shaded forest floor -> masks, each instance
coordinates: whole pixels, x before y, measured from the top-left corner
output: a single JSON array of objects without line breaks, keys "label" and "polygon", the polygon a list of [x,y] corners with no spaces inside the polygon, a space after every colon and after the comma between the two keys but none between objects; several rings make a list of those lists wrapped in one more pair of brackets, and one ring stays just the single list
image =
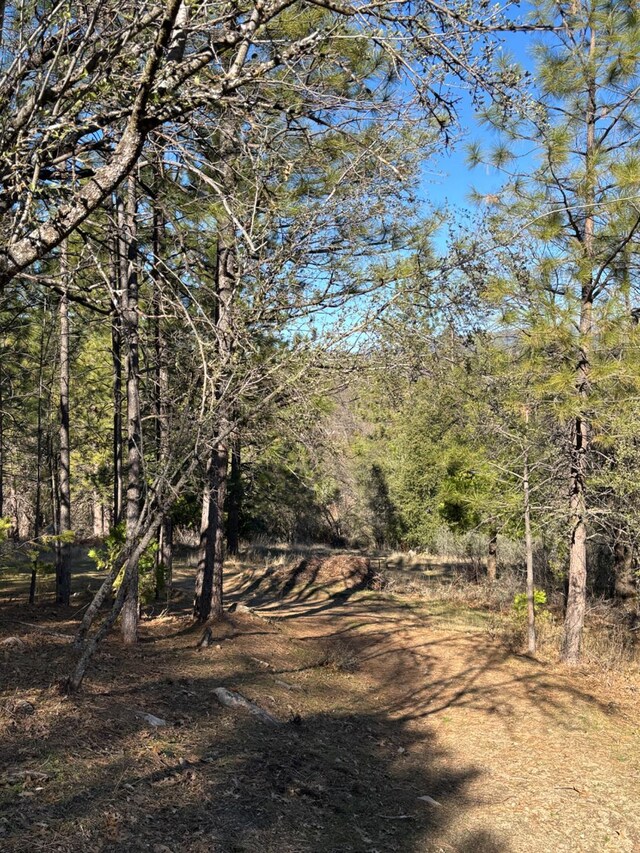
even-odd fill
[{"label": "shaded forest floor", "polygon": [[[70,851],[153,851],[157,853],[333,853],[402,851],[476,853],[531,851],[640,851],[640,682],[634,674],[573,672],[512,653],[494,637],[485,614],[418,597],[360,590],[347,594],[306,585],[274,600],[256,574],[230,565],[227,582],[230,600],[247,604],[213,627],[214,645],[200,651],[195,648],[203,630],[188,617],[190,570],[177,573],[182,595],[171,614],[142,622],[140,645],[126,650],[114,635],[101,648],[79,696],[61,697],[55,683],[69,671],[74,654],[65,635],[72,635],[80,606],[61,613],[43,603],[30,609],[7,593],[0,600],[0,640],[16,636],[21,642],[0,645],[0,849],[6,853]],[[212,693],[219,685],[237,691],[282,721],[282,726],[268,726],[248,714],[220,706]],[[140,714],[161,717],[167,725],[155,727]]]}]

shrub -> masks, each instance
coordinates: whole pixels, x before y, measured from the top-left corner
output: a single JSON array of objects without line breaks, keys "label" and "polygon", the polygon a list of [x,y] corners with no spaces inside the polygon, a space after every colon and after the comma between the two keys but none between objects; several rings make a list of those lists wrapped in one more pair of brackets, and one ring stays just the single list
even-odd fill
[{"label": "shrub", "polygon": [[[125,524],[121,523],[113,528],[105,539],[102,548],[93,548],[89,551],[88,555],[95,563],[98,570],[107,572],[111,570],[123,548],[126,540]],[[141,602],[148,603],[154,599],[156,578],[155,572],[158,543],[153,541],[145,550],[141,556],[138,564],[139,580],[139,595]],[[114,581],[114,589],[117,590],[121,584],[124,573],[124,566]]]},{"label": "shrub", "polygon": [[[546,607],[547,603],[547,595],[545,591],[537,588],[534,591],[534,612],[536,617],[545,615],[549,613]],[[513,601],[513,609],[518,617],[526,619],[527,613],[527,592],[522,592],[515,595]]]}]

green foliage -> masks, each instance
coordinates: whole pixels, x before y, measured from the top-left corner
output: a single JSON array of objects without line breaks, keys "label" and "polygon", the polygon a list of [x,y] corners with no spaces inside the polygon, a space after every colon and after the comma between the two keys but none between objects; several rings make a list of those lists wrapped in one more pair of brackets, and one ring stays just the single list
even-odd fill
[{"label": "green foliage", "polygon": [[180,495],[171,508],[171,518],[176,526],[199,531],[199,527],[201,519],[202,505],[202,496],[198,495],[193,492],[191,492]]},{"label": "green foliage", "polygon": [[392,547],[398,543],[399,535],[399,525],[396,508],[391,498],[385,473],[380,465],[374,463],[370,468],[369,475],[365,484],[368,508],[371,514],[371,520],[372,534],[376,547],[381,548],[385,546]]},{"label": "green foliage", "polygon": [[101,572],[107,572],[112,569],[125,543],[125,524],[121,523],[113,528],[103,542],[102,547],[96,548],[91,548],[88,553],[89,558],[95,562],[97,570]]},{"label": "green foliage", "polygon": [[[98,571],[107,572],[112,570],[125,545],[126,539],[126,527],[124,521],[110,531],[109,535],[105,539],[101,548],[91,548],[87,555],[95,562]],[[158,542],[152,542],[145,550],[141,556],[138,564],[139,580],[139,598],[144,603],[148,603],[153,600],[155,594],[156,574],[156,557],[158,549]],[[114,582],[114,589],[118,589],[122,581],[125,570],[123,566]]]},{"label": "green foliage", "polygon": [[76,540],[76,533],[72,530],[66,530],[59,534],[45,534],[41,536],[39,541],[46,547],[54,547],[57,545],[72,545]]},{"label": "green foliage", "polygon": [[41,551],[37,548],[31,548],[28,553],[28,557],[33,571],[38,577],[43,576],[52,575],[55,571],[55,562],[43,560],[41,558]]},{"label": "green foliage", "polygon": [[[366,438],[354,441],[355,456],[366,472],[367,502],[375,500],[376,486],[368,475],[374,469],[384,479],[386,504],[391,510],[395,543],[421,549],[432,548],[444,524],[456,535],[474,531],[486,534],[495,529],[518,538],[522,536],[522,451],[528,442],[533,459],[540,464],[546,438],[534,417],[525,430],[525,417],[529,364],[520,363],[519,355],[484,335],[455,337],[450,333],[433,339],[438,351],[437,362],[431,353],[420,353],[420,334],[429,332],[427,322],[414,315],[415,338],[405,322],[398,326],[398,347],[404,347],[409,359],[415,346],[415,364],[429,364],[430,370],[417,378],[396,373],[387,377],[379,373],[368,388],[363,382],[359,404],[371,425]],[[537,467],[532,476],[536,488],[544,480]],[[377,516],[385,517],[381,507]]]},{"label": "green foliage", "polygon": [[252,466],[244,484],[244,497],[241,527],[244,536],[265,536],[272,540],[293,541],[331,541],[333,534],[327,513],[327,508],[321,494],[322,483],[309,471],[304,455],[290,447],[286,457],[281,459],[256,459]]},{"label": "green foliage", "polygon": [[[528,605],[528,600],[526,592],[515,594],[513,602],[513,610],[518,618],[526,618]],[[548,612],[546,607],[547,603],[547,595],[545,591],[537,588],[534,591],[534,614],[538,617]]]},{"label": "green foliage", "polygon": [[[528,615],[527,593],[523,592],[514,596],[508,633],[514,646],[519,647],[523,643],[527,629]],[[547,596],[545,591],[537,588],[534,591],[534,611],[536,627],[536,633],[538,638],[552,622],[552,615],[547,606]]]},{"label": "green foliage", "polygon": [[6,517],[0,517],[0,544],[6,541],[11,531],[12,526],[12,522],[10,518]]},{"label": "green foliage", "polygon": [[39,576],[54,574],[56,565],[54,561],[46,560],[42,559],[42,555],[49,552],[59,546],[70,545],[74,543],[76,539],[76,535],[74,531],[68,530],[60,534],[43,534],[36,540],[31,542],[31,546],[27,552],[27,556],[33,570]]}]

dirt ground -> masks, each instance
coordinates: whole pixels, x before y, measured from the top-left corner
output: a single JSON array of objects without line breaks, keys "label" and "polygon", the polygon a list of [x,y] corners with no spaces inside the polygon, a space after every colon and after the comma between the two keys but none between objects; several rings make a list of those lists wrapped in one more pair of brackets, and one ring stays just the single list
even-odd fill
[{"label": "dirt ground", "polygon": [[[99,652],[80,694],[64,698],[55,685],[69,671],[74,655],[68,639],[82,610],[79,605],[62,614],[46,604],[26,608],[13,588],[0,597],[0,639],[19,638],[0,646],[0,850],[6,853],[66,851],[153,851],[157,853],[361,853],[387,852],[528,853],[534,851],[613,851],[640,853],[640,681],[635,675],[568,670],[511,653],[493,635],[483,614],[461,612],[408,595],[302,587],[276,600],[233,565],[228,574],[229,601],[245,604],[213,628],[214,644],[198,652],[201,630],[187,616],[189,572],[183,570],[184,595],[171,614],[143,621],[139,646],[126,650],[113,635]],[[268,725],[246,712],[220,706],[212,691],[221,686],[238,692],[276,717],[281,725]],[[166,723],[157,727],[140,715],[152,714]]]}]

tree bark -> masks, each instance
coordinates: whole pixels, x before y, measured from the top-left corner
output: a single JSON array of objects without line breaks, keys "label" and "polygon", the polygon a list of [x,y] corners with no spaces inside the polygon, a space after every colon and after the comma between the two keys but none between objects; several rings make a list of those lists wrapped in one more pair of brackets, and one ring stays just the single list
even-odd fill
[{"label": "tree bark", "polygon": [[51,216],[47,222],[36,227],[28,234],[6,245],[0,252],[0,286],[4,285],[25,269],[48,254],[79,226],[129,174],[136,164],[148,134],[154,129],[154,121],[149,119],[148,109],[154,86],[162,67],[162,61],[175,35],[174,27],[183,0],[168,0],[153,44],[150,49],[136,87],[136,93],[121,137],[109,162],[100,168],[95,173],[74,195],[69,204],[61,207],[55,216]]},{"label": "tree bark", "polygon": [[[153,225],[152,244],[154,261],[152,270],[153,286],[155,369],[154,391],[156,438],[156,459],[158,471],[162,473],[168,464],[169,456],[169,423],[170,419],[169,378],[169,355],[163,320],[164,306],[160,265],[164,255],[165,243],[165,222],[160,205],[155,203],[153,209]],[[170,595],[173,555],[173,525],[169,514],[164,513],[158,531],[158,549],[156,553],[156,566],[155,599],[160,600],[165,593],[168,599]],[[158,168],[158,185],[162,179],[162,164]]]},{"label": "tree bark", "polygon": [[[237,402],[230,399],[229,385],[233,345],[232,330],[232,304],[238,277],[235,226],[227,211],[223,209],[218,218],[218,227],[215,282],[216,286],[215,321],[219,372],[215,390],[217,409],[216,415],[218,436],[213,446],[208,464],[207,479],[208,494],[203,501],[203,518],[205,504],[208,499],[207,526],[202,529],[200,558],[194,606],[195,616],[201,620],[208,618],[211,612],[217,619],[223,614],[223,572],[225,540],[224,508],[227,486],[229,452],[228,443],[232,431],[231,414]],[[236,134],[232,124],[223,136],[219,154],[221,183],[228,200],[232,202],[235,184],[232,160],[235,149]],[[205,598],[211,582],[211,597],[208,605]]]},{"label": "tree bark", "polygon": [[533,545],[531,525],[529,460],[528,448],[525,448],[523,479],[524,507],[525,546],[526,554],[526,586],[527,608],[527,650],[530,655],[535,655],[536,649],[535,604],[534,570],[533,557]]},{"label": "tree bark", "polygon": [[0,518],[4,517],[4,470],[5,466],[4,461],[4,395],[3,391],[4,373],[2,369],[2,359],[0,359]]},{"label": "tree bark", "polygon": [[111,263],[112,317],[111,325],[113,378],[113,431],[112,454],[113,476],[113,527],[117,526],[122,521],[123,503],[123,481],[122,412],[122,331],[121,316],[123,300],[123,279],[126,266],[126,252],[124,236],[125,230],[125,220],[122,200],[118,197],[115,204],[116,232],[113,236],[111,250]]},{"label": "tree bark", "polygon": [[[42,408],[44,393],[45,330],[47,323],[46,319],[47,305],[45,300],[43,307],[43,314],[39,350],[38,377],[38,385],[36,455],[36,484],[34,518],[34,539],[37,543],[40,536],[42,519],[42,494],[43,446],[44,432],[43,427]],[[35,561],[32,566],[29,595],[29,604],[34,604],[37,590],[37,571]]]},{"label": "tree bark", "polygon": [[231,466],[228,491],[227,536],[227,552],[231,555],[237,555],[239,548],[239,537],[240,517],[242,498],[241,465],[241,437],[237,427],[233,433],[231,440]]},{"label": "tree bark", "polygon": [[[162,566],[162,576],[166,598],[169,600],[171,595],[173,558],[173,522],[171,516],[165,512],[162,519],[159,530],[159,543],[158,552],[161,568]],[[159,598],[157,587],[156,589],[156,598]]]},{"label": "tree bark", "polygon": [[214,538],[213,559],[213,585],[211,599],[211,614],[215,618],[220,618],[223,613],[223,573],[225,549],[224,505],[226,496],[228,461],[228,450],[226,440],[218,440],[215,456],[215,478],[216,482],[215,503],[217,509],[214,528],[208,531],[208,536]]},{"label": "tree bark", "polygon": [[53,529],[57,532],[59,529],[59,511],[58,488],[57,463],[57,454],[54,448],[53,436],[49,433],[48,440],[48,454],[49,468],[48,475],[49,479],[51,500]]},{"label": "tree bark", "polygon": [[[140,511],[142,469],[141,426],[141,413],[139,379],[139,347],[137,245],[137,203],[135,177],[130,177],[128,182],[126,207],[127,275],[123,301],[122,326],[126,352],[127,424],[128,452],[126,507],[126,546],[131,549]],[[133,644],[137,642],[139,614],[138,561],[127,567],[129,574],[126,594],[122,608],[122,636],[125,644]]]},{"label": "tree bark", "polygon": [[218,619],[223,613],[223,577],[225,529],[223,511],[227,484],[228,450],[226,440],[219,440],[209,461],[207,482],[203,502],[203,523],[201,532],[200,551],[194,605],[194,616],[200,621],[205,621],[211,616]]},{"label": "tree bark", "polygon": [[496,581],[497,577],[497,542],[498,534],[495,528],[490,531],[487,559],[487,580],[492,583]]},{"label": "tree bark", "polygon": [[635,604],[637,593],[637,588],[633,558],[633,549],[626,543],[617,538],[614,547],[614,595],[616,601],[626,612],[636,608]]},{"label": "tree bark", "polygon": [[[64,292],[60,299],[59,311],[60,321],[60,425],[58,482],[59,504],[59,521],[58,534],[63,535],[71,530],[70,460],[70,428],[69,405],[70,374],[69,353],[69,302],[67,293],[69,272],[68,265],[68,248],[65,241],[61,250],[61,268]],[[71,585],[70,562],[70,544],[58,542],[56,548],[56,600],[58,604],[66,605],[70,604]]]},{"label": "tree bark", "polygon": [[587,500],[586,493],[588,462],[590,449],[589,426],[586,412],[590,388],[590,355],[592,332],[592,312],[594,293],[593,272],[595,224],[594,212],[595,206],[596,112],[597,108],[595,71],[596,45],[595,24],[591,22],[588,62],[592,75],[587,88],[585,169],[585,218],[583,240],[584,270],[580,288],[579,353],[576,369],[576,391],[580,410],[574,421],[571,457],[570,512],[571,535],[569,557],[568,590],[565,615],[562,660],[569,665],[578,664],[580,657],[586,605],[587,567]]},{"label": "tree bark", "polygon": [[97,490],[94,490],[92,497],[92,508],[93,534],[94,538],[98,539],[103,537],[105,533],[105,516],[104,507],[101,496]]},{"label": "tree bark", "polygon": [[213,583],[213,571],[215,538],[209,535],[209,531],[217,529],[217,504],[214,498],[216,491],[215,468],[213,457],[209,458],[203,495],[198,567],[196,577],[194,605],[193,613],[198,620],[203,622],[207,620],[210,614]]},{"label": "tree bark", "polygon": [[229,405],[226,396],[225,380],[231,356],[230,315],[235,279],[235,236],[231,223],[226,223],[219,233],[216,271],[217,293],[216,321],[220,375],[216,389],[218,408],[217,420],[219,436],[214,445],[207,467],[207,479],[203,501],[203,524],[201,532],[200,551],[194,606],[194,615],[201,621],[206,621],[211,614],[217,618],[223,614],[223,572],[225,539],[224,508],[227,487],[228,451],[228,437],[230,433],[230,423],[226,413]]},{"label": "tree bark", "polygon": [[[34,518],[34,538],[37,542],[40,535],[40,531],[42,516],[41,504],[42,480],[43,432],[42,416],[44,360],[44,343],[46,320],[46,300],[43,307],[43,316],[40,339],[38,373],[38,392],[36,433],[36,484]],[[33,602],[30,595],[30,604]]]}]

